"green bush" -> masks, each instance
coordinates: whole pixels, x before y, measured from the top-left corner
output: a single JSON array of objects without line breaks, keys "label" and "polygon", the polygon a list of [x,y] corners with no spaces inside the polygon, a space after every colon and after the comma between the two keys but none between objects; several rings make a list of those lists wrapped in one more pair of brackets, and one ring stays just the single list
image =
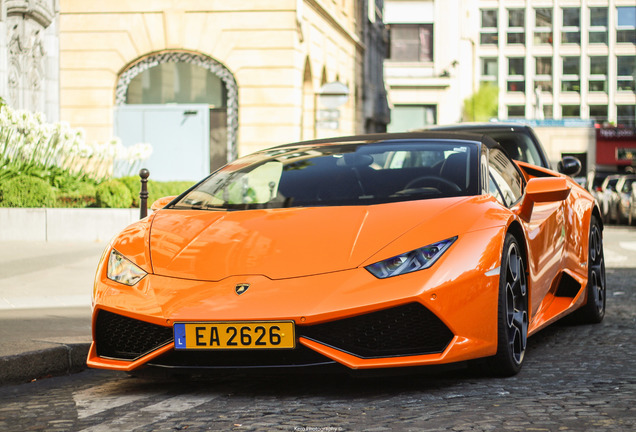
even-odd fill
[{"label": "green bush", "polygon": [[131,193],[126,185],[116,180],[108,180],[99,184],[96,188],[96,207],[119,208],[130,208],[133,201]]},{"label": "green bush", "polygon": [[56,207],[65,208],[78,208],[93,207],[96,202],[96,186],[89,182],[77,182],[72,189],[66,189],[60,190],[57,194]]},{"label": "green bush", "polygon": [[27,208],[50,207],[55,203],[56,196],[52,186],[46,181],[36,177],[28,176],[17,176],[7,180],[3,180],[0,184],[0,206],[7,207],[23,207]]},{"label": "green bush", "polygon": [[[175,196],[179,195],[193,185],[193,182],[183,181],[174,181],[162,182],[151,180],[149,180],[147,186],[149,195],[148,200],[148,208],[155,201],[160,198],[167,196]],[[124,184],[125,184],[131,193],[133,200],[133,207],[139,207],[139,195],[141,187],[140,176],[128,176],[116,179]]]},{"label": "green bush", "polygon": [[125,177],[117,178],[118,182],[119,181],[127,187],[131,194],[132,200],[132,207],[139,207],[139,196],[141,185],[139,176],[127,176]]},{"label": "green bush", "polygon": [[194,184],[193,182],[183,181],[157,182],[150,181],[148,185],[149,196],[148,203],[149,206],[155,201],[160,198],[168,196],[175,196],[179,195],[189,188]]}]

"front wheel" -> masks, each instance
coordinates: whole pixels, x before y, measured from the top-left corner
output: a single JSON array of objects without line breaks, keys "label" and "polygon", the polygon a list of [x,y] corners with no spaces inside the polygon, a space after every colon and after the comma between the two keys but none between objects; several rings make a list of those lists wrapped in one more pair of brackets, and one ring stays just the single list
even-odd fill
[{"label": "front wheel", "polygon": [[499,376],[511,376],[516,374],[520,371],[525,355],[527,341],[528,319],[528,293],[526,273],[520,245],[512,234],[507,234],[504,244],[500,272],[497,325],[498,329],[498,347],[496,355],[486,360],[488,368],[492,374]]}]

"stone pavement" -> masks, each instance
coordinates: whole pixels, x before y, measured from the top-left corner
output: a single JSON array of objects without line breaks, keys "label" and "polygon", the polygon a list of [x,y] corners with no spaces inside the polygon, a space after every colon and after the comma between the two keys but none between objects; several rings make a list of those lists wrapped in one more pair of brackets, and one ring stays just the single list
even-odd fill
[{"label": "stone pavement", "polygon": [[0,243],[0,341],[0,384],[29,381],[50,375],[59,375],[84,368],[91,337],[90,313],[90,299],[93,280],[99,259],[106,244],[89,242],[31,242],[5,241]]}]

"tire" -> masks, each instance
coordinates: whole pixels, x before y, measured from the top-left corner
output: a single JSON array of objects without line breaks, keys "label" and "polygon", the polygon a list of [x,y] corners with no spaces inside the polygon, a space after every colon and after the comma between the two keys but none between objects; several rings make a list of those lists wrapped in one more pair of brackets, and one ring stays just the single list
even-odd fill
[{"label": "tire", "polygon": [[600,225],[596,217],[592,216],[591,220],[588,247],[588,283],[586,289],[587,300],[584,306],[574,312],[574,316],[579,323],[588,324],[601,323],[605,315],[606,295],[606,283],[602,233]]},{"label": "tire", "polygon": [[485,360],[490,373],[497,376],[511,376],[517,374],[521,369],[525,354],[527,342],[528,318],[528,297],[527,280],[521,246],[512,234],[507,234],[504,243],[500,273],[497,322],[498,336],[498,346],[496,355]]}]

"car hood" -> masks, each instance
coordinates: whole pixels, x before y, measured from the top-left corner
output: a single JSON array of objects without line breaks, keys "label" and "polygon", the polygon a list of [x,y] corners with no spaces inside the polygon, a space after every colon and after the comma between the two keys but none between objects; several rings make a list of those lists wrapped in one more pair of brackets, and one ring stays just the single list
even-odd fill
[{"label": "car hood", "polygon": [[[429,223],[439,226],[448,210],[467,197],[365,206],[300,208],[236,211],[161,210],[153,216],[149,239],[152,272],[159,275],[189,279],[216,281],[235,275],[262,275],[272,279],[281,279],[339,271],[358,267],[384,247],[415,227]],[[443,238],[434,238],[430,241],[437,241]]]}]

